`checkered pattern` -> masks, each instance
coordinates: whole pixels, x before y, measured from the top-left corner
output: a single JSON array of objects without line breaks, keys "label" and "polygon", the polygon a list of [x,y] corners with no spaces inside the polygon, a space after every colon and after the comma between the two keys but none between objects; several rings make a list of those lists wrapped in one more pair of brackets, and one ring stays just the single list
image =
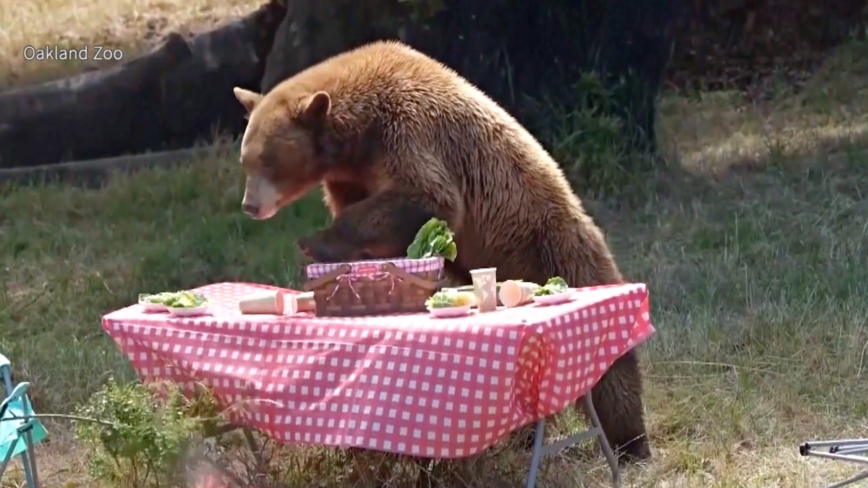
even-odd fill
[{"label": "checkered pattern", "polygon": [[437,319],[424,315],[397,315],[356,318],[318,318],[308,314],[289,316],[241,316],[237,304],[239,297],[268,286],[223,282],[194,290],[211,299],[213,315],[195,318],[170,318],[163,314],[145,314],[137,304],[104,316],[103,327],[129,358],[143,380],[169,380],[190,386],[195,380],[209,385],[219,400],[236,408],[233,421],[245,423],[283,442],[365,448],[402,454],[447,458],[469,456],[487,448],[516,428],[561,410],[588,392],[615,360],[655,332],[649,320],[648,296],[644,283],[580,289],[573,302],[551,306],[531,305],[454,319]]},{"label": "checkered pattern", "polygon": [[380,266],[387,263],[391,263],[403,270],[411,273],[442,270],[444,263],[444,258],[440,257],[416,259],[398,259],[386,261],[378,260],[370,260],[345,263],[322,263],[312,264],[307,267],[306,271],[308,279],[315,279],[333,271],[341,266],[348,263],[352,268],[351,274],[358,275],[362,275],[375,274],[380,272]]}]

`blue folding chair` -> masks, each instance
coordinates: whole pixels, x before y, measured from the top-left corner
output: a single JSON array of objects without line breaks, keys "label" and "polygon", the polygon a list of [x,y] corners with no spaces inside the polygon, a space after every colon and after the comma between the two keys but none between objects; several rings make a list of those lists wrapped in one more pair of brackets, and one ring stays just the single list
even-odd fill
[{"label": "blue folding chair", "polygon": [[48,434],[35,415],[26,393],[29,386],[27,382],[20,383],[13,388],[11,374],[11,365],[8,359],[0,353],[0,376],[2,376],[4,394],[0,408],[0,481],[2,479],[6,469],[13,457],[20,455],[24,469],[27,488],[38,488],[38,482],[34,448],[35,444],[41,442]]}]

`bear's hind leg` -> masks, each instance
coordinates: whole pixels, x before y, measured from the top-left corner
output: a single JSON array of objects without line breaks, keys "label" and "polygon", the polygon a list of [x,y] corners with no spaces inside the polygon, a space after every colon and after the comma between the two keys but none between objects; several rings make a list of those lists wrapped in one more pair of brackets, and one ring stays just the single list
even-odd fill
[{"label": "bear's hind leg", "polygon": [[[643,389],[637,354],[634,349],[619,357],[592,390],[593,403],[601,425],[610,445],[618,457],[620,462],[631,462],[649,459],[651,455],[644,419],[644,408],[642,399]],[[576,403],[577,408],[582,408],[583,402]]]}]

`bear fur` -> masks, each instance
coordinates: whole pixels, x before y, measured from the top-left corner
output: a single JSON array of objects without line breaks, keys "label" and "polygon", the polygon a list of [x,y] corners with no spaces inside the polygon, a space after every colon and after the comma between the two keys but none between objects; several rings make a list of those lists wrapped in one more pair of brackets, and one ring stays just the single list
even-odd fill
[{"label": "bear fur", "polygon": [[[236,87],[235,95],[248,111],[249,122],[242,141],[241,161],[247,180],[242,208],[253,218],[266,219],[322,183],[326,204],[335,218],[331,226],[299,241],[299,246],[312,260],[327,262],[404,256],[418,229],[433,216],[444,219],[454,232],[459,255],[447,272],[469,284],[469,269],[497,267],[498,280],[517,279],[541,283],[558,275],[575,287],[623,283],[622,277],[600,229],[586,213],[557,163],[531,134],[495,102],[451,69],[399,42],[376,42],[332,57],[285,80],[264,96]],[[635,351],[620,357],[591,392],[600,420],[611,446],[626,460],[651,457],[644,422],[642,380]]]}]

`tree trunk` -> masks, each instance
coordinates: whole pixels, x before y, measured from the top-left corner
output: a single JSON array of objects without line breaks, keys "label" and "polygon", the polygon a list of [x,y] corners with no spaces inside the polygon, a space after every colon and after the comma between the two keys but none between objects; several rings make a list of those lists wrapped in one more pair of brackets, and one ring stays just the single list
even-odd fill
[{"label": "tree trunk", "polygon": [[266,61],[266,69],[260,85],[260,92],[266,93],[283,80],[308,67],[351,48],[379,39],[395,38],[398,30],[396,26],[402,13],[395,0],[291,0],[288,5],[286,15],[275,34],[273,46]]},{"label": "tree trunk", "polygon": [[154,150],[190,147],[199,140],[210,140],[220,128],[238,134],[245,126],[243,110],[232,95],[232,86],[241,86],[256,90],[265,68],[265,58],[271,47],[274,32],[285,14],[285,6],[275,0],[247,16],[187,40],[178,34],[170,34],[163,44],[147,54],[110,69],[89,72],[70,78],[0,93],[0,168],[53,164],[61,161],[91,159]]},{"label": "tree trunk", "polygon": [[564,114],[585,107],[588,97],[577,84],[584,73],[597,73],[611,90],[611,112],[623,120],[624,132],[629,141],[652,151],[655,146],[656,102],[672,47],[671,28],[684,0],[546,0],[536,3],[525,0],[443,0],[438,9],[438,0],[369,0],[352,2],[348,0],[293,0],[269,55],[261,89],[266,92],[283,79],[332,55],[375,39],[399,38],[448,65],[485,91],[543,139],[557,128],[549,106],[539,109],[540,104],[554,103]]}]

